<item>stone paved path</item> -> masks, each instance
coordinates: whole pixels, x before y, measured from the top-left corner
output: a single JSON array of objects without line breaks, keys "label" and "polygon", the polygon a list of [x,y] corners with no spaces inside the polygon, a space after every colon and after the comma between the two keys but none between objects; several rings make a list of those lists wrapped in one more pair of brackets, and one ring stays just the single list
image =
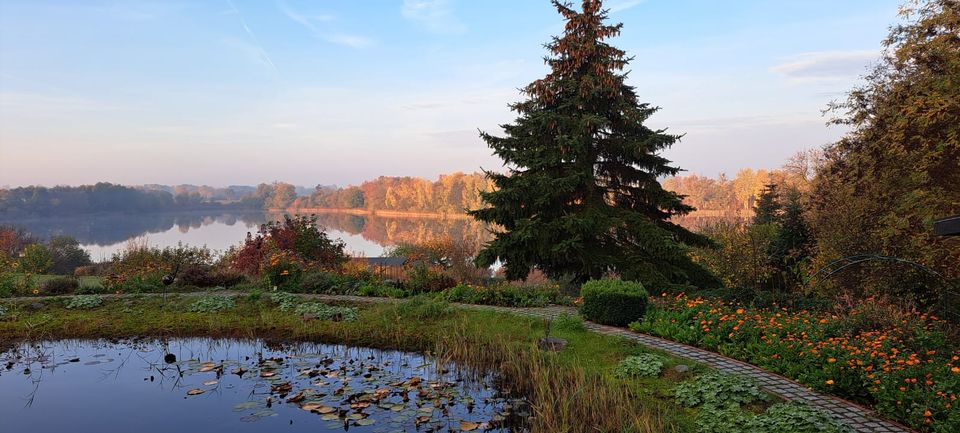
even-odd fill
[{"label": "stone paved path", "polygon": [[[820,409],[852,428],[859,433],[914,433],[911,429],[896,423],[882,419],[869,409],[848,401],[819,393],[783,376],[768,372],[758,367],[702,349],[625,329],[584,322],[588,329],[603,334],[622,337],[675,356],[692,360],[724,372],[737,374],[753,378],[758,381],[765,391],[779,396],[789,401],[803,402]],[[524,316],[551,319],[563,314],[574,314],[576,310],[570,307],[554,306],[539,308],[519,308],[461,304],[456,304],[462,308],[505,312]],[[319,300],[364,303],[398,302],[396,299],[353,296],[327,295],[301,295],[308,298]],[[171,296],[183,295],[192,296],[207,294],[208,293],[172,293]],[[242,295],[236,292],[216,292],[220,295]],[[40,298],[18,298],[35,300]]]}]

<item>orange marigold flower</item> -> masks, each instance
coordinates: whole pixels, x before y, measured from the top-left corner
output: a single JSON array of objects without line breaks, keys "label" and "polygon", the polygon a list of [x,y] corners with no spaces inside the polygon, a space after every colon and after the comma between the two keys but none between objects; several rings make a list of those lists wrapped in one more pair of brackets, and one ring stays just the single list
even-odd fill
[{"label": "orange marigold flower", "polygon": [[834,380],[830,379],[829,379],[824,382],[828,385],[832,385],[834,384]]}]

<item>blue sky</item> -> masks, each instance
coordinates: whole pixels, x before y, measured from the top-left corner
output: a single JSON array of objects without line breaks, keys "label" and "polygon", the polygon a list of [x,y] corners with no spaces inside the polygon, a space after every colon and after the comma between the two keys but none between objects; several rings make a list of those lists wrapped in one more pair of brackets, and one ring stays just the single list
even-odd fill
[{"label": "blue sky", "polygon": [[[542,44],[562,30],[562,20],[546,0],[335,0],[86,1],[0,0],[0,185],[93,183],[100,180],[131,184],[153,183],[244,184],[281,180],[303,185],[354,183],[381,175],[435,176],[445,172],[500,168],[500,163],[477,135],[477,129],[492,131],[515,118],[506,105],[522,98],[516,89],[546,74]],[[745,167],[774,168],[798,150],[820,146],[837,138],[843,131],[826,125],[820,110],[852,87],[879,53],[889,26],[897,22],[897,0],[709,1],[621,0],[606,2],[612,21],[624,22],[623,34],[612,42],[636,57],[630,66],[629,82],[637,87],[641,99],[663,108],[649,123],[686,136],[665,154],[688,171],[711,176]]]}]

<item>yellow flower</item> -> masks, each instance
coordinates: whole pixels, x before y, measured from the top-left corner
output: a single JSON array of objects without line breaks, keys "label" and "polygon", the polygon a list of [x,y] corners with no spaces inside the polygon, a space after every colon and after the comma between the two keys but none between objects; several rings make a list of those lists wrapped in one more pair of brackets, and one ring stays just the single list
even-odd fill
[{"label": "yellow flower", "polygon": [[832,385],[834,384],[834,380],[830,379],[829,379],[824,382],[828,385]]}]

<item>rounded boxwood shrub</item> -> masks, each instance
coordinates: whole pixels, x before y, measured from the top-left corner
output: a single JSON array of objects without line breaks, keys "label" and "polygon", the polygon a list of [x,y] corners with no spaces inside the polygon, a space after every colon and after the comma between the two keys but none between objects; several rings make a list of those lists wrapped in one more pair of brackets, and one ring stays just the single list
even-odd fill
[{"label": "rounded boxwood shrub", "polygon": [[586,319],[601,324],[615,326],[624,326],[643,317],[648,303],[647,299],[648,295],[641,283],[616,279],[589,280],[581,288],[582,304],[579,310],[581,315]]}]

